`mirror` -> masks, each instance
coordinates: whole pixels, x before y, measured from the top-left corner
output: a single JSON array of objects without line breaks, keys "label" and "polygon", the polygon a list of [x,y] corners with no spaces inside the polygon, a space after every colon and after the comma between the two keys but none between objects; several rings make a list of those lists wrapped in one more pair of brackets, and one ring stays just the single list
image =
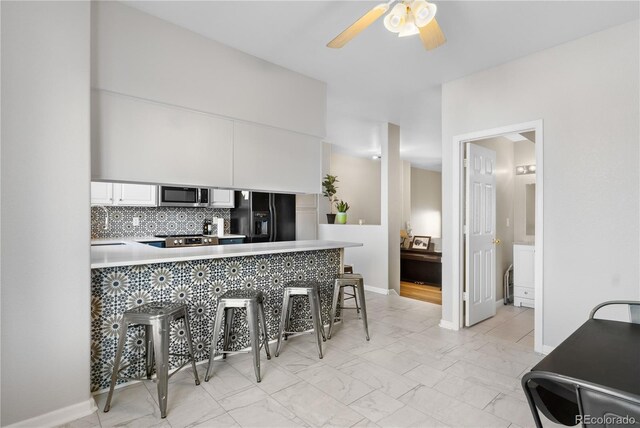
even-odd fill
[{"label": "mirror", "polygon": [[526,235],[535,235],[535,183],[525,184],[525,231]]}]

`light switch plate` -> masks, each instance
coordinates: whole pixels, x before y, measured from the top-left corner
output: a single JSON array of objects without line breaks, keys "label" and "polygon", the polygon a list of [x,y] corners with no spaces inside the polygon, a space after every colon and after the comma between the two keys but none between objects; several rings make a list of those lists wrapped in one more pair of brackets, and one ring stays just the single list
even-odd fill
[{"label": "light switch plate", "polygon": [[133,226],[139,226],[140,222],[140,217],[136,216],[134,216],[133,219]]}]

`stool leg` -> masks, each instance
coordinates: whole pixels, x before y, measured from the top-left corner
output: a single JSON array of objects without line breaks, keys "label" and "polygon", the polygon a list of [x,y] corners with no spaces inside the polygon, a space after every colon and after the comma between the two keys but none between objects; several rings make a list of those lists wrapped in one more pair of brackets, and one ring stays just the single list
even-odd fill
[{"label": "stool leg", "polygon": [[152,329],[150,325],[144,325],[145,330],[146,364],[146,371],[147,379],[151,379],[153,370],[154,360],[153,340]]},{"label": "stool leg", "polygon": [[364,291],[364,281],[360,279],[357,286],[357,290],[360,297],[360,301],[363,321],[366,338],[368,342],[370,339],[368,328],[368,323],[367,318],[366,305]]},{"label": "stool leg", "polygon": [[123,319],[120,326],[118,334],[119,336],[118,341],[118,345],[116,355],[114,361],[114,365],[111,379],[109,392],[106,403],[104,408],[104,412],[108,412],[110,410],[111,402],[115,386],[117,382],[120,364],[121,363],[122,355],[126,341],[127,331],[128,326],[127,322]]},{"label": "stool leg", "polygon": [[257,382],[261,382],[260,371],[260,343],[258,323],[258,310],[255,303],[251,302],[247,307],[247,319],[250,336],[251,349],[254,361],[254,369]]},{"label": "stool leg", "polygon": [[315,289],[308,294],[310,302],[311,309],[311,313],[314,327],[314,332],[316,335],[317,342],[319,353],[319,358],[322,359],[323,358],[322,347],[321,332],[320,334],[322,328],[321,323],[321,317],[319,305],[319,294],[317,289]]},{"label": "stool leg", "polygon": [[[235,308],[227,308],[224,310],[225,314],[225,325],[223,335],[223,351],[228,351],[230,347],[230,334],[232,329],[235,312]],[[223,352],[223,359],[226,359],[227,354]]]},{"label": "stool leg", "polygon": [[196,366],[196,361],[194,352],[192,339],[189,320],[188,315],[188,310],[185,310],[184,320],[186,336],[193,371],[194,371],[195,384],[200,386],[200,382]]},{"label": "stool leg", "polygon": [[288,300],[287,313],[286,321],[285,326],[284,340],[288,340],[289,333],[285,333],[291,330],[291,323],[292,315],[294,304],[295,303],[294,296],[290,296]]},{"label": "stool leg", "polygon": [[358,303],[358,299],[356,291],[356,286],[352,286],[353,290],[353,296],[355,304],[356,312],[359,315],[361,311],[360,312],[360,307]]},{"label": "stool leg", "polygon": [[330,318],[329,331],[327,337],[330,340],[333,332],[334,325],[337,309],[338,301],[340,293],[341,286],[338,280],[335,281],[331,310],[330,314]]},{"label": "stool leg", "polygon": [[275,353],[275,357],[278,357],[281,349],[282,344],[282,340],[287,323],[288,313],[289,313],[290,297],[288,292],[285,288],[284,293],[282,307],[280,324],[278,332],[278,336],[277,345]]},{"label": "stool leg", "polygon": [[259,316],[261,320],[262,325],[262,329],[264,337],[264,346],[267,358],[269,361],[271,358],[269,346],[269,338],[266,320],[263,302],[258,303]]},{"label": "stool leg", "polygon": [[169,328],[167,319],[162,319],[153,322],[153,331],[154,351],[156,363],[157,382],[158,400],[161,414],[161,418],[166,418],[168,389],[169,349]]},{"label": "stool leg", "polygon": [[205,382],[208,382],[210,377],[212,373],[214,358],[216,353],[217,344],[219,339],[220,330],[222,327],[223,318],[225,310],[224,304],[219,304],[217,310],[215,319],[214,328],[212,334],[212,339],[210,349],[210,353],[209,362],[207,370],[205,377]]}]

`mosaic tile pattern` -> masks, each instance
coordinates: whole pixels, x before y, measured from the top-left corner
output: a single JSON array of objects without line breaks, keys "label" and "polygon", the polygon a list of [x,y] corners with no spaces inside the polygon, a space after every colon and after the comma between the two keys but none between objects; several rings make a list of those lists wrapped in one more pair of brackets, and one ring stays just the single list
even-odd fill
[{"label": "mosaic tile pattern", "polygon": [[[157,264],[92,269],[91,346],[91,390],[95,391],[109,387],[117,344],[117,333],[123,313],[128,309],[145,303],[164,301],[184,302],[188,304],[192,337],[197,361],[207,360],[214,320],[219,296],[229,290],[247,288],[262,290],[265,294],[265,311],[270,339],[276,338],[285,281],[298,280],[315,280],[320,283],[321,306],[323,321],[328,322],[334,278],[339,271],[339,250],[327,250]],[[142,327],[133,327],[128,330],[128,336],[123,363],[132,363],[121,375],[140,378],[144,373],[144,333]],[[236,310],[231,338],[233,351],[249,347],[248,327],[245,318],[246,310]],[[178,321],[171,328],[170,353],[186,353],[187,347],[182,322]],[[293,318],[310,318],[309,300],[301,296],[294,298]],[[297,330],[310,329],[310,324],[300,320],[292,326]],[[171,357],[171,367],[179,367],[179,358]]]},{"label": "mosaic tile pattern", "polygon": [[[91,239],[130,237],[146,237],[158,234],[182,234],[193,233],[198,234],[202,233],[204,220],[216,217],[225,219],[225,233],[229,233],[230,209],[195,208],[160,207],[140,207],[104,206],[109,213],[108,229],[104,229],[106,212],[100,207],[91,207]],[[140,217],[140,226],[133,226],[133,216]],[[214,234],[217,234],[217,225],[213,224]]]}]

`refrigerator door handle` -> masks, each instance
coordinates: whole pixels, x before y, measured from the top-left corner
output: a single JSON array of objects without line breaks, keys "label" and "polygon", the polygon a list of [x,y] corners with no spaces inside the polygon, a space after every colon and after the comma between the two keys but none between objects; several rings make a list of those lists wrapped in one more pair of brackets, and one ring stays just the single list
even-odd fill
[{"label": "refrigerator door handle", "polygon": [[271,222],[272,225],[271,230],[271,235],[270,242],[275,242],[277,238],[277,216],[275,204],[275,196],[274,194],[270,194],[269,198],[270,202]]}]

